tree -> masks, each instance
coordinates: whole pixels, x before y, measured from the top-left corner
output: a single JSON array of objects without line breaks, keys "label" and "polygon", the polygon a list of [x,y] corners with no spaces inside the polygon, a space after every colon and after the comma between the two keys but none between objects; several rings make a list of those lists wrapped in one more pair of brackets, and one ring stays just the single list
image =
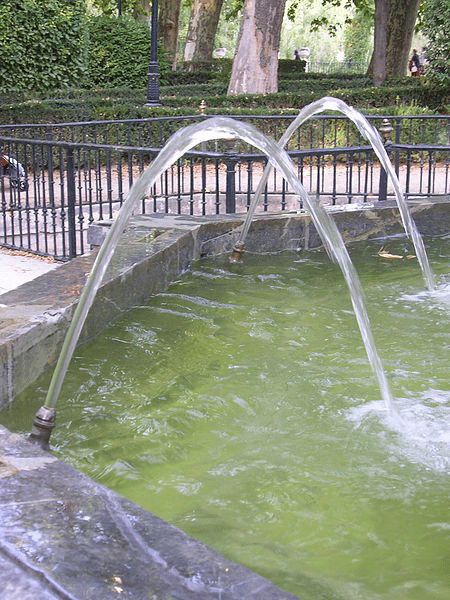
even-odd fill
[{"label": "tree", "polygon": [[375,16],[374,49],[369,72],[373,75],[374,85],[381,85],[387,77],[405,76],[415,26],[417,18],[420,0],[375,0]]},{"label": "tree", "polygon": [[172,64],[174,69],[176,65],[176,57],[178,38],[179,24],[179,20],[181,0],[160,0],[159,8],[158,33],[159,38]]},{"label": "tree", "polygon": [[[373,75],[375,85],[380,85],[388,77],[400,76],[405,74],[415,26],[417,19],[420,0],[375,0],[375,12],[373,12],[373,4],[371,0],[322,0],[323,5],[339,6],[338,5],[350,6],[350,2],[354,5],[357,11],[370,15],[374,23],[374,49],[368,72]],[[314,28],[326,26],[332,36],[335,25],[324,16],[312,23]],[[291,4],[288,10],[288,16],[292,19],[295,11],[300,9],[302,0],[291,0]]]},{"label": "tree", "polygon": [[347,23],[344,29],[344,36],[345,58],[347,62],[350,60],[357,65],[366,65],[372,50],[371,43],[373,36],[372,32],[373,22],[373,18],[368,18],[367,15],[360,11],[356,11],[350,23]]},{"label": "tree", "polygon": [[[147,21],[151,11],[151,0],[122,0],[121,7],[122,15],[129,15],[138,20]],[[90,4],[98,11],[102,14],[107,16],[118,15],[118,0],[91,0]]]},{"label": "tree", "polygon": [[133,16],[136,20],[140,20],[146,22],[147,22],[151,13],[151,0],[134,0],[133,7]]},{"label": "tree", "polygon": [[228,91],[229,95],[256,93],[262,94],[276,92],[278,88],[278,55],[282,25],[286,0],[246,0],[244,7],[236,53],[233,62],[232,72]]},{"label": "tree", "polygon": [[387,28],[386,69],[386,76],[391,77],[402,76],[406,74],[406,70],[410,52],[415,25],[416,24],[420,0],[390,0],[389,13]]},{"label": "tree", "polygon": [[374,35],[374,47],[372,59],[372,68],[373,82],[375,86],[380,86],[384,81],[386,77],[387,42],[387,29],[389,18],[389,8],[390,0],[375,0],[375,12]]},{"label": "tree", "polygon": [[184,60],[187,62],[202,62],[211,60],[214,47],[214,43],[221,10],[223,4],[223,0],[193,0],[184,54]]}]

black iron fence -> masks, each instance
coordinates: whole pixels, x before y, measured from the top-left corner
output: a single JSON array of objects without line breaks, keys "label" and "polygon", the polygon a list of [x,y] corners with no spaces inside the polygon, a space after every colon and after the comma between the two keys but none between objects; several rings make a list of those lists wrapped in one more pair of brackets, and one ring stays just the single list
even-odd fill
[{"label": "black iron fence", "polygon": [[[133,183],[154,158],[173,131],[182,125],[204,117],[169,118],[51,125],[0,126],[0,149],[3,156],[23,166],[23,173],[0,166],[0,245],[29,251],[65,260],[85,252],[87,227],[95,221],[114,218]],[[185,155],[164,172],[136,209],[141,213],[162,213],[204,215],[247,211],[267,160],[243,143],[211,142]],[[324,204],[332,205],[356,202],[377,202],[390,196],[388,182],[371,147],[364,144],[347,119],[326,116],[318,119],[294,135],[288,148],[299,178],[307,190]],[[407,196],[450,195],[449,168],[449,117],[440,117],[392,118],[394,142],[386,146]],[[296,210],[302,207],[282,176],[275,169],[269,180],[259,207],[260,211]],[[293,117],[260,118],[246,117],[275,138],[279,138]],[[380,118],[373,118],[375,123],[381,125]],[[149,140],[159,142],[150,146]]]}]

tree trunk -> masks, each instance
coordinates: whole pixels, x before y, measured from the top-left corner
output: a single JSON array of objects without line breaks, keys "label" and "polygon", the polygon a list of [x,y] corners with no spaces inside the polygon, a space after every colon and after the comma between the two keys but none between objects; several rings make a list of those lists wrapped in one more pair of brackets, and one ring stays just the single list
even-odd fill
[{"label": "tree trunk", "polygon": [[389,18],[389,10],[390,0],[375,0],[375,12],[374,35],[374,48],[372,60],[372,74],[374,86],[381,86],[386,77],[386,70],[387,34],[387,29]]},{"label": "tree trunk", "polygon": [[[373,77],[374,85],[381,85],[386,77],[404,76],[406,72],[414,29],[417,17],[420,0],[376,0],[375,15],[374,49],[367,73]],[[375,59],[378,55],[378,63],[377,72],[375,68]],[[384,60],[384,67],[380,62]],[[381,31],[384,26],[386,31]],[[384,52],[384,59],[382,57]]]},{"label": "tree trunk", "polygon": [[417,17],[420,0],[390,0],[390,7],[387,34],[386,75],[388,77],[402,76],[406,74],[408,62],[414,29]]},{"label": "tree trunk", "polygon": [[184,60],[191,63],[209,61],[212,59],[212,55],[214,48],[214,43],[221,10],[223,4],[223,0],[193,0],[188,30],[184,55]]},{"label": "tree trunk", "polygon": [[181,0],[160,0],[159,7],[158,37],[167,53],[172,64],[172,68],[175,69],[176,63],[176,57],[178,37],[180,8]]},{"label": "tree trunk", "polygon": [[230,83],[228,89],[228,95],[233,95],[253,93],[259,94],[274,93],[278,92],[278,57],[280,38],[286,0],[245,0],[244,8],[236,53],[234,58]]}]

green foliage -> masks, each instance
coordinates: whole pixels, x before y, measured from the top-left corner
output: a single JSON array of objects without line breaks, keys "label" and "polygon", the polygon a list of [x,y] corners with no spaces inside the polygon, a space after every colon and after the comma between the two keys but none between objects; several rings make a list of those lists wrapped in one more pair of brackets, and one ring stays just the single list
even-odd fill
[{"label": "green foliage", "polygon": [[[86,18],[84,0],[49,0],[45,2],[38,0],[3,0],[0,7],[0,92],[29,89],[34,91],[57,90],[71,86],[86,86],[143,88],[147,85],[150,38],[148,24],[125,15],[121,18],[105,16]],[[159,49],[160,83],[165,84],[167,74],[171,72],[169,62],[164,49]]]},{"label": "green foliage", "polygon": [[[117,0],[92,0],[92,6],[96,9],[103,15],[107,16],[118,15],[118,4]],[[122,0],[122,15],[132,13],[134,9],[136,4],[136,0]]]},{"label": "green foliage", "polygon": [[346,61],[351,60],[356,63],[367,64],[369,59],[369,54],[372,47],[372,32],[373,22],[367,16],[362,13],[356,13],[354,17],[344,30],[344,39],[345,57]]},{"label": "green foliage", "polygon": [[[150,49],[150,38],[148,24],[126,16],[120,18],[104,16],[89,18],[89,36],[90,40],[88,77],[91,85],[105,87],[113,87],[128,86],[132,88],[144,88],[147,82],[148,64]],[[166,74],[170,70],[170,66],[163,50],[159,49],[159,57],[161,80],[164,84]]]},{"label": "green foliage", "polygon": [[450,4],[448,1],[436,0],[427,0],[423,14],[422,31],[428,37],[429,41],[427,52],[428,63],[426,72],[428,77],[432,79],[436,83],[450,87]]},{"label": "green foliage", "polygon": [[[218,82],[199,83],[192,85],[161,86],[162,108],[150,108],[145,106],[146,93],[145,84],[138,89],[129,88],[61,89],[52,97],[45,93],[9,93],[0,95],[0,123],[61,122],[87,120],[140,118],[150,116],[199,114],[200,101],[205,100],[208,114],[253,114],[257,115],[274,114],[296,114],[301,107],[326,95],[336,96],[365,112],[396,115],[427,114],[432,111],[448,112],[448,96],[444,87],[429,85],[426,78],[398,78],[391,81],[385,86],[375,88],[370,85],[369,79],[363,76],[342,75],[324,76],[300,73],[296,79],[286,72],[280,82],[281,92],[277,94],[257,95],[226,96],[226,83]],[[208,76],[213,77],[210,70]]]},{"label": "green foliage", "polygon": [[79,84],[85,78],[86,52],[85,5],[84,0],[48,0],[44,2],[37,0],[3,0],[0,4],[0,90],[43,90]]}]

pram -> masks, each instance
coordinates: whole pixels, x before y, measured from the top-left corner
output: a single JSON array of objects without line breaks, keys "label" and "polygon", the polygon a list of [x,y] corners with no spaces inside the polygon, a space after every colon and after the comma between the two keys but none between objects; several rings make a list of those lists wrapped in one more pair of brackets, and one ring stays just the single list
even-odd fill
[{"label": "pram", "polygon": [[7,155],[0,151],[0,178],[8,178],[11,186],[20,190],[25,192],[28,188],[27,176],[24,167],[15,159]]}]

